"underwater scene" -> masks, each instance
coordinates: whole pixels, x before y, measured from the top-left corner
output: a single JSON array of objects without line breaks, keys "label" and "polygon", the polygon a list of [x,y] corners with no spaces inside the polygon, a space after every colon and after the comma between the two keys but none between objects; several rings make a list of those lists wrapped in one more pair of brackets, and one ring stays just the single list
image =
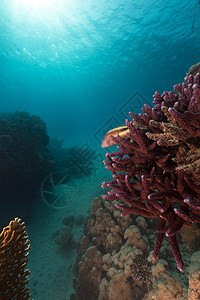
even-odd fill
[{"label": "underwater scene", "polygon": [[0,258],[0,300],[195,300],[200,299],[200,0],[126,0],[0,0]]}]

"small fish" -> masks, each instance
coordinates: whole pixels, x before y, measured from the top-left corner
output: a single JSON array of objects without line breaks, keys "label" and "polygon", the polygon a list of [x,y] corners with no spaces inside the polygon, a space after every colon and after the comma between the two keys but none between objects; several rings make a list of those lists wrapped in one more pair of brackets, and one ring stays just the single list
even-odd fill
[{"label": "small fish", "polygon": [[125,124],[124,126],[120,126],[116,128],[112,129],[109,131],[108,132],[103,139],[101,146],[103,147],[103,148],[112,146],[116,144],[116,143],[112,138],[112,136],[116,137],[118,135],[122,138],[126,138],[126,134],[129,132],[130,132],[127,126]]}]

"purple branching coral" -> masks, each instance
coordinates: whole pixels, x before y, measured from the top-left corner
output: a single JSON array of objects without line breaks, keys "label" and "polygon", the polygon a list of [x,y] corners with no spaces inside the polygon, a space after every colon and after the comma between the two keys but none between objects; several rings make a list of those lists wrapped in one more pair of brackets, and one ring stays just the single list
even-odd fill
[{"label": "purple branching coral", "polygon": [[174,92],[164,92],[161,96],[157,91],[154,96],[154,108],[146,105],[142,108],[143,112],[138,115],[130,113],[133,121],[126,120],[127,130],[125,137],[116,136],[110,137],[120,150],[113,153],[106,153],[107,161],[104,161],[105,167],[113,173],[113,180],[102,184],[103,188],[107,187],[112,188],[104,198],[112,200],[121,200],[125,202],[125,205],[121,204],[115,206],[122,210],[122,216],[133,213],[146,217],[158,219],[158,231],[157,239],[153,255],[153,259],[157,259],[161,248],[165,234],[168,237],[178,269],[183,272],[184,267],[176,238],[176,234],[183,225],[191,226],[192,223],[200,222],[200,72],[195,75],[189,74],[185,77],[185,82],[174,86]]}]

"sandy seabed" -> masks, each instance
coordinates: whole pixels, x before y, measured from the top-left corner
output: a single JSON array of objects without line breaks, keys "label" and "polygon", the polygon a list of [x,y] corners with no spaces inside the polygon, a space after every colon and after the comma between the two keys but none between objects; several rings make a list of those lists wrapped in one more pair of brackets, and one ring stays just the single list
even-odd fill
[{"label": "sandy seabed", "polygon": [[[57,231],[66,226],[62,224],[62,220],[66,217],[72,215],[76,217],[80,215],[86,217],[90,209],[93,198],[99,196],[103,191],[101,187],[101,183],[110,179],[110,173],[102,167],[98,169],[89,177],[84,177],[68,182],[67,186],[76,190],[76,195],[68,202],[64,196],[56,205],[46,204],[43,196],[41,196],[39,200],[34,203],[32,208],[33,214],[32,220],[27,227],[27,231],[30,241],[31,247],[28,266],[31,272],[29,279],[29,285],[31,289],[32,300],[69,300],[71,295],[74,291],[72,285],[72,280],[74,276],[73,267],[77,256],[75,243],[71,248],[62,248],[57,244],[52,236]],[[73,225],[73,239],[76,243],[80,240],[83,233],[83,225]]]}]

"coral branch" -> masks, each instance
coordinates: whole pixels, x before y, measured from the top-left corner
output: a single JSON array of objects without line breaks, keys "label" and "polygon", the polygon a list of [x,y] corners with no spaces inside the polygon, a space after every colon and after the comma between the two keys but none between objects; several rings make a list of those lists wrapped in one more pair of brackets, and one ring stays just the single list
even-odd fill
[{"label": "coral branch", "polygon": [[144,112],[138,115],[130,113],[133,121],[126,120],[126,124],[127,128],[125,137],[117,136],[113,138],[121,150],[114,153],[107,154],[106,168],[110,170],[113,174],[113,178],[118,180],[103,185],[101,186],[113,188],[105,198],[112,200],[119,200],[124,201],[122,205],[116,205],[122,212],[122,217],[132,213],[151,218],[155,218],[159,220],[158,235],[153,256],[153,260],[158,257],[164,237],[168,237],[178,269],[183,272],[183,264],[176,239],[176,234],[184,224],[189,225],[200,222],[200,127],[200,72],[195,75],[189,74],[185,77],[185,82],[174,86],[174,91],[168,92],[164,92],[161,96],[157,91],[154,96],[154,107],[145,104],[142,110]]}]

